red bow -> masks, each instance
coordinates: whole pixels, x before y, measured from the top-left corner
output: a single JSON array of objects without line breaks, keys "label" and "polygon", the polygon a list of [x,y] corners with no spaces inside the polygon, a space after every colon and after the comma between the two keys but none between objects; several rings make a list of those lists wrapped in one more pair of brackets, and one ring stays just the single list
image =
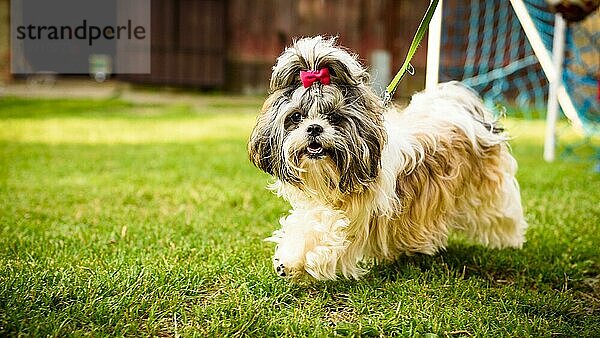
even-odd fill
[{"label": "red bow", "polygon": [[321,84],[326,85],[330,84],[330,76],[328,68],[323,68],[314,71],[312,70],[306,70],[308,71],[302,70],[300,72],[300,77],[304,87],[307,88],[311,86],[315,81],[319,81]]}]

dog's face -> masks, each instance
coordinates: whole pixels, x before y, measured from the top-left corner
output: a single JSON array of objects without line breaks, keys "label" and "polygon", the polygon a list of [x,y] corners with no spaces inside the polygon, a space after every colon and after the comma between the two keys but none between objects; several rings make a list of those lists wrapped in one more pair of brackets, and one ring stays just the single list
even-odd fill
[{"label": "dog's face", "polygon": [[345,193],[360,191],[379,174],[381,152],[386,140],[383,124],[382,107],[380,101],[368,84],[368,74],[353,55],[335,45],[335,40],[317,37],[298,40],[279,57],[273,71],[270,84],[271,94],[266,101],[252,133],[249,145],[250,160],[259,168],[285,182],[290,183],[302,189],[330,189]]}]

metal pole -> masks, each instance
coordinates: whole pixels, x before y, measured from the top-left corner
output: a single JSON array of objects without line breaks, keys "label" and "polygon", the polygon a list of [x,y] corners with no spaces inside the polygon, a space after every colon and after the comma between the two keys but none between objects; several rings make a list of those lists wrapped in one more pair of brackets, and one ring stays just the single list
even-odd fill
[{"label": "metal pole", "polygon": [[442,16],[443,0],[440,0],[430,23],[428,35],[427,57],[426,72],[426,89],[434,88],[439,81],[439,66],[440,56],[441,38]]},{"label": "metal pole", "polygon": [[564,58],[565,36],[566,24],[561,14],[555,14],[555,20],[553,42],[553,50],[552,59],[554,67],[556,71],[555,80],[549,83],[549,89],[547,111],[546,132],[544,150],[544,158],[547,162],[551,162],[555,160],[556,138],[556,124],[559,114],[558,89],[562,86],[562,66]]}]

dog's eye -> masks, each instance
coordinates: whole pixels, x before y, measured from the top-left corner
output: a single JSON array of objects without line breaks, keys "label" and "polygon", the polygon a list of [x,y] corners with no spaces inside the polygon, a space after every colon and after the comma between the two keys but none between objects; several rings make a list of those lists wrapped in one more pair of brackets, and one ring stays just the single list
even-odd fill
[{"label": "dog's eye", "polygon": [[332,113],[328,116],[329,122],[333,124],[336,124],[340,122],[342,118],[340,114],[336,113]]},{"label": "dog's eye", "polygon": [[301,113],[299,112],[294,112],[290,117],[291,121],[296,124],[301,122],[303,117]]}]

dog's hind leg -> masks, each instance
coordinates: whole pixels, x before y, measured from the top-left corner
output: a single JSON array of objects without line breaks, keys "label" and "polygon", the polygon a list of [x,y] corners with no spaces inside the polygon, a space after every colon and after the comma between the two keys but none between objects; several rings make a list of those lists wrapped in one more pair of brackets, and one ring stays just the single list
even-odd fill
[{"label": "dog's hind leg", "polygon": [[483,231],[479,238],[481,243],[494,248],[513,247],[520,248],[525,241],[525,233],[527,226],[522,209],[518,184],[512,176],[506,175],[504,180],[501,194],[496,202],[497,213],[493,219],[491,226]]},{"label": "dog's hind leg", "polygon": [[467,214],[467,218],[462,220],[468,225],[463,230],[469,238],[484,245],[494,248],[515,247],[520,249],[525,241],[525,234],[527,225],[522,208],[519,187],[517,182],[512,173],[505,172],[503,176],[501,187],[497,193],[480,197],[487,202],[472,209]]}]

